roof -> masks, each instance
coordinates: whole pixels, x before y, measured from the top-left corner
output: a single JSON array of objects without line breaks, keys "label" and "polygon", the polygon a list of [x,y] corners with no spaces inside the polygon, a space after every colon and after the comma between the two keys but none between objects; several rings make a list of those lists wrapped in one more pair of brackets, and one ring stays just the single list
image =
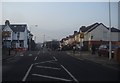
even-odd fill
[{"label": "roof", "polygon": [[[91,25],[86,27],[84,26],[83,26],[79,29],[83,32],[90,32],[100,25],[102,25],[109,30],[110,29],[103,24],[101,23],[95,23]],[[111,32],[120,32],[120,30],[116,28],[112,27],[111,30]]]},{"label": "roof", "polygon": [[27,25],[25,24],[14,24],[10,25],[10,27],[13,31],[14,32],[24,32]]},{"label": "roof", "polygon": [[5,26],[6,25],[0,25],[0,28],[3,30]]},{"label": "roof", "polygon": [[69,38],[74,38],[74,35],[69,35]]},{"label": "roof", "polygon": [[[111,32],[120,32],[120,30],[116,28],[112,27],[111,30]],[[107,28],[108,30],[110,29],[108,28]]]},{"label": "roof", "polygon": [[[14,31],[12,32],[24,32],[26,27],[28,26],[25,24],[12,24],[8,26]],[[4,29],[6,25],[0,25],[0,29],[2,26],[2,31]]]},{"label": "roof", "polygon": [[83,25],[80,29],[80,31],[84,32],[89,31],[89,32],[96,28],[96,27],[100,25],[99,23],[95,23],[91,25],[86,27],[84,26]]}]

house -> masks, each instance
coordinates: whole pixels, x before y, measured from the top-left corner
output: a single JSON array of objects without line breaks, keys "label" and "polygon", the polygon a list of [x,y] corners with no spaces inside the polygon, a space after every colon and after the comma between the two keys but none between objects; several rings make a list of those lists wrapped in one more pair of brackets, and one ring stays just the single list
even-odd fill
[{"label": "house", "polygon": [[21,47],[27,49],[28,47],[28,43],[29,33],[28,35],[29,32],[27,28],[27,24],[10,24],[9,20],[6,20],[5,25],[2,25],[2,40],[3,46],[5,46],[9,48],[9,47],[12,48],[17,48]]},{"label": "house", "polygon": [[67,38],[63,38],[61,41],[61,46],[69,45],[68,44],[68,38],[66,37]]},{"label": "house", "polygon": [[[84,33],[84,38],[83,39],[84,45],[90,47],[93,43],[97,45],[95,46],[98,46],[102,43],[108,43],[109,41],[109,28],[107,27],[102,23],[95,23],[91,25],[86,27],[84,26],[81,27],[79,31]],[[111,39],[112,43],[120,41],[119,40],[119,38],[120,30],[116,28],[112,27],[111,30]]]},{"label": "house", "polygon": [[80,42],[80,32],[74,31],[74,35],[73,33],[74,37],[74,41],[76,44]]},{"label": "house", "polygon": [[72,35],[69,35],[68,40],[68,44],[72,46],[73,46],[75,42],[75,38],[74,37],[76,36]]}]

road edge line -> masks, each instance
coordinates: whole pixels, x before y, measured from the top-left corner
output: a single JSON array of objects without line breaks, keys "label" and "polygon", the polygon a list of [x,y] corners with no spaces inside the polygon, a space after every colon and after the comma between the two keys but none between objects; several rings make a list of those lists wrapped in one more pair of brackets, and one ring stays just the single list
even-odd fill
[{"label": "road edge line", "polygon": [[24,81],[25,81],[29,74],[29,73],[33,66],[33,65],[32,63],[28,70],[23,79],[21,80]]},{"label": "road edge line", "polygon": [[68,70],[62,65],[60,66],[72,77],[75,82],[79,83],[79,82]]}]

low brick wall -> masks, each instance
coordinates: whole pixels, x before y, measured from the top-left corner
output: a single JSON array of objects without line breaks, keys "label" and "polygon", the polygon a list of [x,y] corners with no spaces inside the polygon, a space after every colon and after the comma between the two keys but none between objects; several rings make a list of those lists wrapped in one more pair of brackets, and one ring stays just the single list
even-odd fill
[{"label": "low brick wall", "polygon": [[120,63],[120,46],[119,48],[115,50],[115,60]]}]

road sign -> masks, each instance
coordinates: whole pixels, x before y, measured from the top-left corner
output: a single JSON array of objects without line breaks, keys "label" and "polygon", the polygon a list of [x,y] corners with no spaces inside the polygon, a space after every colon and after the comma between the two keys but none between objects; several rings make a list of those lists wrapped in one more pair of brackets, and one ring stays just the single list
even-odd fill
[{"label": "road sign", "polygon": [[82,31],[80,34],[80,38],[84,38],[84,33]]}]

